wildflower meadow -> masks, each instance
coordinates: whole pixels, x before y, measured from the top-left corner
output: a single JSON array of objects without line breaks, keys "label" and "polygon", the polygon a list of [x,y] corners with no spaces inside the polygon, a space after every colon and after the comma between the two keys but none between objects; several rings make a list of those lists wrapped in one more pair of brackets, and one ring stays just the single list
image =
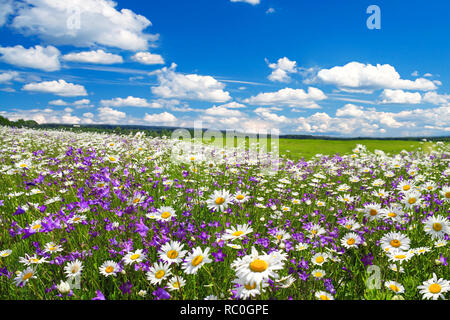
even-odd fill
[{"label": "wildflower meadow", "polygon": [[[433,142],[430,148],[396,153],[370,152],[363,144],[355,144],[352,153],[336,155],[316,155],[309,159],[292,159],[274,156],[273,150],[261,159],[255,159],[243,145],[232,149],[197,143],[187,149],[183,141],[166,137],[149,137],[143,134],[81,133],[57,130],[40,130],[0,127],[0,295],[3,300],[28,299],[62,300],[183,299],[295,300],[450,299],[450,273],[448,265],[450,221],[450,149],[447,143]],[[173,150],[190,150],[175,154]]]}]

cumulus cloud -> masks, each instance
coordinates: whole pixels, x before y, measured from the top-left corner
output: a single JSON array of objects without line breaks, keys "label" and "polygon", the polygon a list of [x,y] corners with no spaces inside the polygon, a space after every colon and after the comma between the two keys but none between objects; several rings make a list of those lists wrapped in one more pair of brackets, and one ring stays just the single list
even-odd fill
[{"label": "cumulus cloud", "polygon": [[162,112],[164,113],[154,114],[145,114],[144,121],[148,123],[158,124],[162,123],[163,124],[174,124],[177,120],[177,119],[173,114],[166,112]]},{"label": "cumulus cloud", "polygon": [[418,92],[407,92],[399,89],[395,90],[389,89],[384,89],[380,97],[382,99],[381,102],[382,103],[407,104],[418,104],[422,102],[422,97],[420,93]]},{"label": "cumulus cloud", "polygon": [[343,66],[336,66],[330,69],[321,69],[317,74],[317,79],[327,84],[333,84],[343,90],[353,90],[372,91],[375,89],[397,89],[414,90],[427,91],[436,89],[436,84],[426,78],[418,78],[413,81],[411,80],[402,79],[394,67],[388,64],[381,65],[377,64],[376,66],[369,64],[365,64],[357,62],[351,62]]},{"label": "cumulus cloud", "polygon": [[45,81],[37,83],[37,82],[30,83],[23,86],[22,90],[27,91],[47,93],[51,93],[60,96],[70,97],[75,96],[86,96],[87,94],[86,90],[85,90],[84,86],[71,83],[68,83],[64,80],[61,79],[57,81]]},{"label": "cumulus cloud", "polygon": [[63,56],[62,55],[62,59],[66,61],[77,62],[87,63],[100,64],[111,64],[122,63],[123,59],[120,55],[109,53],[99,49],[95,51],[87,51],[75,53],[70,53]]},{"label": "cumulus cloud", "polygon": [[149,52],[137,52],[136,54],[132,56],[132,60],[133,60],[142,64],[150,65],[161,64],[165,64],[164,60],[161,55],[155,54],[153,54]]},{"label": "cumulus cloud", "polygon": [[291,80],[290,76],[288,75],[291,73],[296,73],[297,71],[296,61],[292,61],[290,60],[286,57],[282,58],[281,58],[276,62],[278,63],[269,63],[267,59],[266,58],[266,63],[268,63],[269,69],[270,67],[273,71],[268,77],[269,80],[276,82],[290,82]]},{"label": "cumulus cloud", "polygon": [[14,71],[7,71],[9,72],[0,73],[0,83],[7,83],[16,79],[19,77],[19,73]]},{"label": "cumulus cloud", "polygon": [[103,106],[118,107],[136,107],[157,108],[161,108],[163,104],[160,102],[150,102],[146,100],[148,99],[129,96],[125,98],[122,98],[119,97],[108,100],[101,100],[100,102]]},{"label": "cumulus cloud", "polygon": [[126,118],[126,113],[121,111],[116,110],[109,107],[102,107],[98,108],[98,117],[101,122],[108,124],[116,124],[121,120]]},{"label": "cumulus cloud", "polygon": [[17,45],[13,47],[0,47],[0,53],[1,55],[0,60],[6,63],[14,65],[20,67],[32,68],[47,71],[56,71],[60,69],[60,64],[59,59],[60,53],[58,49],[52,46],[43,47],[38,45],[34,47],[27,49],[20,45]]},{"label": "cumulus cloud", "polygon": [[222,103],[232,99],[228,92],[224,91],[225,85],[214,78],[210,76],[205,76],[194,74],[184,74],[175,72],[176,65],[172,64],[170,68],[165,67],[155,73],[158,79],[159,85],[151,88],[152,93],[162,98],[169,98],[195,100],[199,100]]},{"label": "cumulus cloud", "polygon": [[14,11],[13,1],[11,0],[0,0],[0,27],[4,25],[7,22],[8,18]]},{"label": "cumulus cloud", "polygon": [[288,123],[291,121],[286,116],[282,115],[278,115],[272,112],[267,108],[258,108],[253,111],[264,119],[270,121],[272,121],[276,123]]},{"label": "cumulus cloud", "polygon": [[24,0],[12,21],[11,26],[26,35],[35,35],[48,42],[61,45],[72,45],[82,47],[101,45],[136,51],[147,49],[149,41],[156,40],[157,36],[144,33],[144,30],[152,24],[147,18],[128,9],[116,10],[117,3],[109,0],[86,0],[82,1],[74,0],[57,1],[35,0]]},{"label": "cumulus cloud", "polygon": [[326,99],[327,97],[321,90],[313,87],[309,87],[307,92],[304,91],[306,90],[300,89],[285,88],[275,92],[271,92],[261,93],[257,95],[244,100],[244,102],[255,105],[285,105],[293,107],[298,106],[309,108],[315,108],[319,107],[314,102]]},{"label": "cumulus cloud", "polygon": [[205,110],[204,113],[207,115],[221,117],[241,117],[244,115],[238,110],[229,109],[223,105],[221,106],[214,106]]}]

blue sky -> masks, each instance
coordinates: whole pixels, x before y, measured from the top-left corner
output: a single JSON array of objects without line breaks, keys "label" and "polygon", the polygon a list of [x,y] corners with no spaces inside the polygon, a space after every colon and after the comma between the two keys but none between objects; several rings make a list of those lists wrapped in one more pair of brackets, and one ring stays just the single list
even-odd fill
[{"label": "blue sky", "polygon": [[[163,0],[139,1],[73,0],[63,2],[38,0],[16,1],[0,0],[0,114],[14,120],[19,118],[33,119],[41,123],[89,123],[134,124],[193,127],[195,121],[200,121],[204,127],[218,129],[236,129],[247,131],[273,130],[281,133],[344,136],[396,136],[449,135],[450,129],[449,18],[450,3],[446,1],[356,1],[208,0],[185,1]],[[371,4],[380,7],[381,29],[368,29],[366,22],[370,15],[366,11]]]}]

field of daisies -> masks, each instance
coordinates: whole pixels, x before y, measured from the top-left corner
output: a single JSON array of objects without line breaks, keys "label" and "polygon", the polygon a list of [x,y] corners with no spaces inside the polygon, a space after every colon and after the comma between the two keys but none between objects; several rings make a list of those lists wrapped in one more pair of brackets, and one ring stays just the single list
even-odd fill
[{"label": "field of daisies", "polygon": [[[139,133],[133,136],[62,131],[0,128],[0,299],[92,300],[111,299],[278,299],[282,300],[399,299],[450,299],[450,273],[448,265],[450,221],[450,149],[448,144],[434,142],[429,150],[386,154],[381,151],[369,152],[364,145],[356,145],[352,154],[326,156],[318,155],[309,160],[278,159],[269,152],[263,161],[257,161],[245,148],[223,149],[198,144],[188,149],[182,141],[165,138],[150,138]],[[267,169],[276,162],[276,169]]]}]

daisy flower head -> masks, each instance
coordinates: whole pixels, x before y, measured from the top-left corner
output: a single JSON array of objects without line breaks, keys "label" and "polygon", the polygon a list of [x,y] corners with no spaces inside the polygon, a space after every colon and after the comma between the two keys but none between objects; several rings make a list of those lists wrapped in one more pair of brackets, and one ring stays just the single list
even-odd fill
[{"label": "daisy flower head", "polygon": [[334,300],[334,298],[330,293],[323,291],[318,291],[315,293],[315,297],[319,300]]},{"label": "daisy flower head", "polygon": [[323,278],[326,274],[326,272],[324,270],[320,269],[315,269],[311,271],[311,275],[316,279],[320,279]]},{"label": "daisy flower head", "polygon": [[248,201],[249,200],[249,196],[245,193],[239,192],[233,195],[233,201],[236,203],[244,203]]},{"label": "daisy flower head", "polygon": [[371,221],[378,219],[381,215],[380,214],[381,210],[381,206],[378,204],[374,203],[370,203],[366,205],[365,205],[363,210],[364,214],[364,216],[370,220]]},{"label": "daisy flower head", "polygon": [[231,196],[228,190],[217,190],[213,192],[213,193],[207,201],[208,208],[213,210],[216,212],[220,212],[225,210],[228,206],[231,201]]},{"label": "daisy flower head", "polygon": [[171,221],[172,217],[174,217],[176,216],[175,211],[172,207],[165,206],[158,209],[155,215],[155,218],[160,221]]},{"label": "daisy flower head", "polygon": [[158,262],[160,263],[155,263],[149,270],[147,273],[147,280],[151,282],[153,284],[159,284],[170,276],[171,274],[170,268],[170,264],[162,262]]},{"label": "daisy flower head", "polygon": [[385,287],[386,287],[396,294],[400,294],[405,292],[404,286],[397,282],[393,281],[386,281],[385,283]]},{"label": "daisy flower head", "polygon": [[240,278],[238,278],[234,280],[234,284],[239,286],[236,289],[236,297],[239,299],[246,299],[258,296],[263,292],[265,288],[269,286],[268,282],[264,279],[261,283],[246,281],[247,280]]},{"label": "daisy flower head", "polygon": [[448,219],[443,217],[439,215],[435,215],[428,218],[424,223],[424,231],[428,234],[434,239],[441,239],[445,237],[445,235],[450,233],[450,224]]},{"label": "daisy flower head", "polygon": [[44,252],[50,253],[59,252],[63,250],[63,248],[59,245],[58,245],[53,242],[50,242],[45,245]]},{"label": "daisy flower head", "polygon": [[414,256],[414,253],[411,251],[391,250],[393,251],[389,251],[388,256],[390,261],[393,262],[397,262],[402,263],[409,260],[410,259]]},{"label": "daisy flower head", "polygon": [[204,264],[212,262],[212,261],[209,257],[209,252],[210,248],[206,248],[204,251],[199,247],[197,247],[193,249],[192,253],[187,256],[184,263],[183,262],[182,267],[183,269],[186,274],[196,274],[198,271]]},{"label": "daisy flower head", "polygon": [[356,233],[352,232],[347,234],[341,239],[341,245],[348,249],[356,247],[362,243],[362,238]]},{"label": "daisy flower head", "polygon": [[421,193],[417,191],[412,191],[405,193],[403,198],[401,202],[405,205],[406,208],[410,208],[414,207],[418,205],[422,202]]},{"label": "daisy flower head", "polygon": [[450,202],[450,186],[444,186],[440,192],[440,193],[443,197],[444,200],[448,202]]},{"label": "daisy flower head", "polygon": [[100,273],[106,277],[111,276],[116,276],[117,272],[119,272],[119,267],[117,263],[111,260],[107,260],[109,261],[105,261],[99,268]]},{"label": "daisy flower head", "polygon": [[[410,247],[410,240],[407,236],[402,234],[399,232],[389,232],[380,239],[380,244],[382,248],[386,251],[397,250],[407,251]],[[385,249],[388,248],[388,250]]]},{"label": "daisy flower head", "polygon": [[173,276],[168,282],[169,291],[174,291],[178,290],[186,284],[186,281],[180,276]]},{"label": "daisy flower head", "polygon": [[143,261],[146,257],[146,256],[142,251],[144,250],[140,249],[138,249],[133,252],[128,252],[123,258],[125,264],[128,265],[135,263],[139,263]]},{"label": "daisy flower head", "polygon": [[159,256],[162,260],[170,264],[174,263],[176,264],[180,263],[188,251],[184,250],[183,249],[184,245],[177,241],[172,240],[168,243],[164,244],[160,249]]},{"label": "daisy flower head", "polygon": [[0,251],[0,256],[1,258],[5,258],[11,255],[12,251],[13,250],[8,249]]},{"label": "daisy flower head", "polygon": [[312,256],[311,260],[313,264],[321,266],[322,265],[330,258],[330,255],[327,253],[326,252],[322,253],[319,252]]},{"label": "daisy flower head", "polygon": [[284,264],[285,256],[280,254],[275,251],[269,254],[264,253],[260,254],[253,246],[250,254],[241,258],[236,259],[232,264],[232,267],[235,269],[237,277],[251,283],[255,282],[259,284],[264,280],[271,277],[275,278],[279,275],[275,272],[282,269]]},{"label": "daisy flower head", "polygon": [[17,275],[14,280],[17,286],[23,287],[30,279],[37,278],[35,269],[32,267],[28,267]]},{"label": "daisy flower head", "polygon": [[232,240],[230,241],[241,238],[254,231],[253,230],[248,224],[243,224],[241,225],[237,225],[237,227],[232,226],[231,229],[225,229],[225,234],[221,237],[225,240]]},{"label": "daisy flower head", "polygon": [[444,294],[450,290],[450,282],[447,280],[441,278],[437,278],[436,274],[433,273],[433,277],[432,278],[428,280],[423,282],[422,285],[418,286],[417,289],[419,289],[421,294],[424,299],[431,299],[436,300],[440,298],[445,300]]},{"label": "daisy flower head", "polygon": [[83,268],[82,262],[77,259],[74,261],[72,261],[67,264],[64,268],[67,278],[74,278],[81,275]]}]

